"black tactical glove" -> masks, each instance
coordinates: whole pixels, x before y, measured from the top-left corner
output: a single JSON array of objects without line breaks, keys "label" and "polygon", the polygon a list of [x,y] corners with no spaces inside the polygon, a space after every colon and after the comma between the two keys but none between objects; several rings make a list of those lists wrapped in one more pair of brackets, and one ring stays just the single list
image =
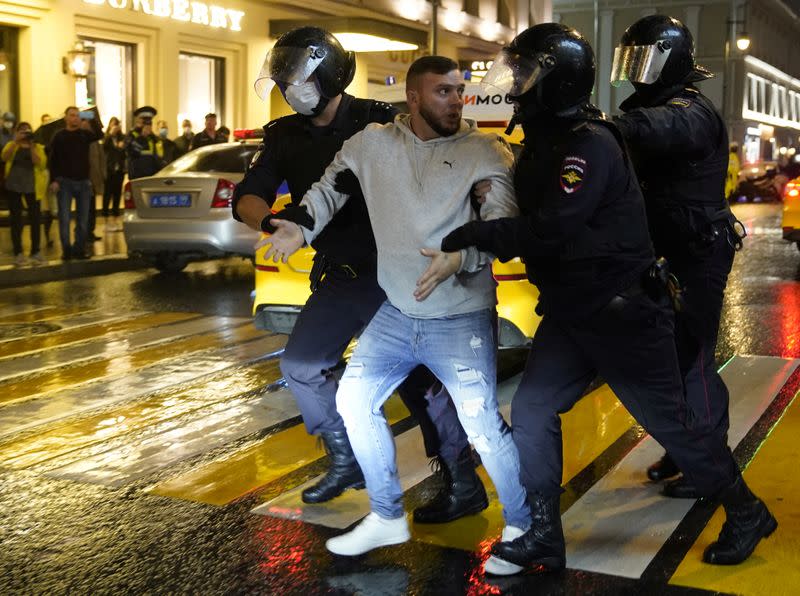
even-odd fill
[{"label": "black tactical glove", "polygon": [[361,187],[358,179],[352,170],[347,169],[338,173],[335,180],[334,190],[342,194],[351,195],[361,195],[362,193]]},{"label": "black tactical glove", "polygon": [[262,221],[260,225],[262,231],[271,234],[278,229],[272,224],[272,220],[279,219],[293,222],[300,226],[307,228],[309,230],[313,230],[314,226],[314,221],[308,213],[305,207],[293,204],[290,204],[280,212],[267,215]]},{"label": "black tactical glove", "polygon": [[483,251],[490,251],[491,249],[487,246],[491,228],[481,221],[471,221],[452,231],[442,241],[441,246],[441,250],[445,252],[454,252],[472,246],[474,246]]}]

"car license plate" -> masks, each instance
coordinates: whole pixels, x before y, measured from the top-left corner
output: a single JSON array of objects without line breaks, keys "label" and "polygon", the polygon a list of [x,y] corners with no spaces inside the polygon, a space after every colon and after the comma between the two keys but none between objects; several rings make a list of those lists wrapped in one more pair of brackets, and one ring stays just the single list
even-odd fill
[{"label": "car license plate", "polygon": [[151,195],[150,200],[150,207],[191,207],[191,196],[187,193],[180,193],[178,194],[161,194]]}]

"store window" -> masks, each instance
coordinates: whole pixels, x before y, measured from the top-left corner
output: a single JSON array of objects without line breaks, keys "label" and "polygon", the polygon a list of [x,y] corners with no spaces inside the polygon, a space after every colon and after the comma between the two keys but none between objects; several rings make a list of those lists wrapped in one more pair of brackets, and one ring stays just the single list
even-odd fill
[{"label": "store window", "polygon": [[135,77],[135,45],[92,39],[83,39],[86,48],[93,51],[89,74],[84,83],[80,80],[76,86],[76,104],[80,107],[96,105],[104,125],[113,117],[119,118],[124,130],[129,130],[132,125],[130,118],[135,105],[134,81]]},{"label": "store window", "polygon": [[18,103],[18,77],[17,54],[18,29],[11,27],[0,27],[0,115],[7,111],[19,116]]},{"label": "store window", "polygon": [[193,130],[198,131],[204,128],[204,116],[208,113],[216,113],[218,125],[225,124],[224,88],[225,74],[225,60],[221,58],[181,52],[179,58],[179,111],[177,124],[178,129],[183,119],[189,119],[192,123]]}]

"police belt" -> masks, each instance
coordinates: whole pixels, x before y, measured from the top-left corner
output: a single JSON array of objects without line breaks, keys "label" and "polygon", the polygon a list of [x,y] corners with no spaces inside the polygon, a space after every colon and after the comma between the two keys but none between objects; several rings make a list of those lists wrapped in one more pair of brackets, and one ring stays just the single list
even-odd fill
[{"label": "police belt", "polygon": [[319,284],[325,276],[330,273],[340,273],[351,279],[355,279],[360,276],[375,271],[377,264],[377,255],[373,254],[365,259],[354,260],[347,263],[342,263],[335,261],[330,257],[321,253],[316,253],[310,275],[310,282],[311,290],[315,291]]}]

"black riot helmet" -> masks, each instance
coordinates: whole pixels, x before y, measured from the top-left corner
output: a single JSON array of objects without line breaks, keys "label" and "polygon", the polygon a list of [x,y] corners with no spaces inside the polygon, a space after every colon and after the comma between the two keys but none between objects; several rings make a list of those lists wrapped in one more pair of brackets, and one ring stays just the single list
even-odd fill
[{"label": "black riot helmet", "polygon": [[671,87],[678,84],[695,82],[714,77],[713,73],[695,63],[694,44],[691,32],[680,20],[664,15],[649,15],[638,20],[625,31],[615,52],[610,83],[618,87],[625,79],[637,86],[641,84],[659,87]]},{"label": "black riot helmet", "polygon": [[591,94],[594,83],[595,71],[594,53],[588,41],[576,30],[561,24],[553,23],[543,23],[527,29],[515,37],[510,44],[500,52],[481,83],[486,87],[494,87],[518,103],[520,119],[542,112],[558,113],[587,102]]},{"label": "black riot helmet", "polygon": [[342,93],[352,80],[355,73],[355,56],[353,52],[345,51],[338,40],[330,33],[318,27],[307,26],[294,29],[285,33],[279,37],[272,49],[268,52],[255,84],[256,93],[264,100],[274,83],[282,87],[304,83],[313,74],[323,98],[330,99]]}]

